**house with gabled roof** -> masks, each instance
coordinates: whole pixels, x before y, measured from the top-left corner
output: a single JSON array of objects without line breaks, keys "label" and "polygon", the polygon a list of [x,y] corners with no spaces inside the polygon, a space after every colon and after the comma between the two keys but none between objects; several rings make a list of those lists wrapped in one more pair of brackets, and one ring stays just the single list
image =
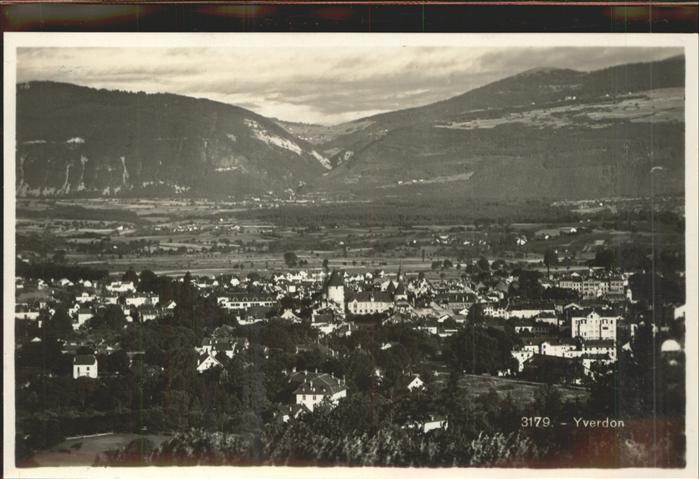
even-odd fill
[{"label": "house with gabled roof", "polygon": [[205,354],[200,356],[198,362],[197,368],[196,368],[199,373],[202,373],[207,370],[214,367],[221,367],[224,365],[211,354]]},{"label": "house with gabled roof", "polygon": [[300,322],[303,320],[298,316],[296,315],[292,309],[288,308],[286,308],[282,313],[280,316],[281,319],[287,320],[296,323]]},{"label": "house with gabled roof", "polygon": [[348,301],[347,307],[351,314],[356,315],[362,315],[382,313],[391,310],[394,304],[392,296],[386,292],[376,291],[367,291],[354,294]]},{"label": "house with gabled roof", "polygon": [[92,309],[87,307],[80,307],[77,312],[75,320],[73,324],[74,331],[78,329],[86,323],[86,322],[94,317],[94,313]]},{"label": "house with gabled roof", "polygon": [[203,338],[201,347],[196,348],[199,353],[215,356],[221,353],[225,354],[227,357],[232,358],[237,354],[249,347],[249,340],[244,337],[217,337],[212,338]]},{"label": "house with gabled roof", "polygon": [[85,377],[94,379],[98,377],[98,362],[96,356],[93,354],[78,354],[73,359],[73,378],[77,379],[81,377]]},{"label": "house with gabled roof", "polygon": [[338,401],[347,396],[347,387],[344,379],[335,378],[333,375],[324,373],[300,371],[292,374],[290,378],[290,383],[295,386],[293,393],[295,400],[295,404],[305,406],[311,413],[316,405],[326,402],[331,405],[337,405]]},{"label": "house with gabled roof", "polygon": [[410,391],[424,389],[425,382],[421,379],[419,375],[412,375],[410,381],[406,387]]}]

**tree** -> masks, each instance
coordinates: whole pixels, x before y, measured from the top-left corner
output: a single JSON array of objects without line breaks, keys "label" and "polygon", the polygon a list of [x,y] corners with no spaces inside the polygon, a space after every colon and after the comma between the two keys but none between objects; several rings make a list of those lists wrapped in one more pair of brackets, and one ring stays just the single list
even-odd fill
[{"label": "tree", "polygon": [[114,331],[120,331],[126,323],[125,316],[121,307],[116,305],[111,304],[102,309],[98,310],[97,314],[88,321],[89,327],[97,329],[106,329]]},{"label": "tree", "polygon": [[73,332],[72,321],[65,308],[61,306],[62,307],[57,308],[53,316],[46,326],[47,328],[47,332],[55,337],[61,338],[65,338]]},{"label": "tree", "polygon": [[100,370],[122,374],[127,374],[129,371],[129,360],[126,351],[122,349],[100,358],[99,366]]},{"label": "tree", "polygon": [[298,262],[298,258],[296,254],[293,252],[285,252],[284,255],[284,260],[287,266],[290,267],[296,267]]},{"label": "tree", "polygon": [[470,325],[456,335],[451,337],[445,348],[445,357],[457,371],[464,371],[471,374],[489,373],[494,374],[501,370],[514,369],[516,362],[510,353],[515,342],[506,333],[492,328],[483,328],[478,326]]},{"label": "tree", "polygon": [[139,281],[138,274],[134,271],[133,267],[129,267],[129,268],[122,276],[122,281],[127,282],[131,282],[135,285],[137,285]]},{"label": "tree", "polygon": [[64,250],[57,250],[54,254],[51,260],[55,263],[65,263],[66,259],[66,251]]},{"label": "tree", "polygon": [[536,300],[540,299],[544,288],[540,284],[539,280],[541,273],[537,271],[523,270],[518,271],[518,293],[520,297],[529,300]]},{"label": "tree", "polygon": [[557,264],[558,259],[556,253],[550,248],[545,251],[544,256],[544,263],[547,268],[547,277],[550,277],[550,267],[553,265]]},{"label": "tree", "polygon": [[490,265],[488,261],[485,257],[480,257],[476,263],[481,272],[489,272],[490,270]]},{"label": "tree", "polygon": [[470,324],[479,324],[483,322],[485,317],[482,304],[476,303],[470,307],[468,311],[467,318]]},{"label": "tree", "polygon": [[140,273],[139,277],[138,286],[138,290],[144,292],[158,292],[159,286],[158,276],[151,270],[145,269]]}]

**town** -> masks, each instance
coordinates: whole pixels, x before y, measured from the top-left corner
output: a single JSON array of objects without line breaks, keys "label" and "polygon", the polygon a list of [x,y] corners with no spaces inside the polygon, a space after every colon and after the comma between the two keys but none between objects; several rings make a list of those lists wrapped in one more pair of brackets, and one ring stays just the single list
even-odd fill
[{"label": "town", "polygon": [[[601,387],[619,372],[619,360],[636,363],[656,350],[666,371],[661,376],[669,394],[662,407],[679,408],[682,400],[675,392],[683,387],[684,299],[671,270],[661,276],[648,270],[624,271],[616,267],[593,266],[550,270],[550,257],[535,268],[482,257],[468,264],[446,259],[432,272],[368,270],[331,268],[327,261],[319,268],[298,267],[267,273],[168,276],[130,269],[120,275],[71,265],[33,264],[19,257],[17,280],[15,313],[18,416],[26,458],[69,437],[118,431],[144,433],[175,432],[194,427],[246,435],[265,425],[292,425],[317,411],[330,411],[353,398],[379,397],[396,409],[391,415],[394,426],[420,434],[457,429],[459,418],[443,398],[452,395],[475,401],[487,394],[496,405],[505,402],[514,415],[552,397],[568,405],[600,402]],[[597,414],[620,413],[613,403],[595,410]],[[436,272],[446,268],[462,273],[448,278]],[[298,263],[293,253],[284,254],[286,263]],[[648,285],[655,280],[655,297]]]}]

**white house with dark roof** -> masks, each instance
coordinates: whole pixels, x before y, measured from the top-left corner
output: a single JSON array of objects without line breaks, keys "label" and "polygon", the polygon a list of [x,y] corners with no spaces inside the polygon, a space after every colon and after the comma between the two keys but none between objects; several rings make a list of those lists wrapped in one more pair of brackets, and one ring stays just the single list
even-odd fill
[{"label": "white house with dark roof", "polygon": [[351,314],[356,315],[361,315],[382,313],[391,310],[394,304],[392,296],[386,292],[374,291],[356,293],[348,300],[347,307]]},{"label": "white house with dark roof", "polygon": [[290,379],[291,384],[298,384],[293,393],[295,400],[295,404],[305,406],[308,410],[312,412],[314,407],[326,401],[332,405],[337,405],[338,401],[347,396],[347,390],[345,381],[326,373],[314,373],[302,371],[293,374]]},{"label": "white house with dark roof", "polygon": [[73,360],[73,378],[76,379],[81,377],[85,377],[94,379],[98,377],[98,361],[94,354],[84,354],[82,355],[76,355]]},{"label": "white house with dark roof", "polygon": [[244,337],[233,337],[231,338],[207,338],[203,339],[201,347],[196,349],[201,353],[215,356],[220,353],[224,353],[227,357],[232,358],[237,354],[249,347],[249,340]]},{"label": "white house with dark roof", "polygon": [[302,321],[300,317],[295,314],[292,309],[286,308],[280,316],[281,319],[284,319],[292,322],[297,323]]},{"label": "white house with dark roof", "polygon": [[419,375],[413,375],[411,381],[408,383],[407,388],[410,391],[418,390],[424,388],[424,382],[420,377]]},{"label": "white house with dark roof", "polygon": [[73,322],[73,326],[74,330],[78,329],[82,326],[89,320],[94,317],[94,313],[93,313],[92,309],[85,307],[80,307],[77,312],[76,316],[76,320]]},{"label": "white house with dark roof", "polygon": [[222,363],[218,360],[211,354],[205,354],[200,356],[197,367],[197,372],[202,373],[207,370],[214,367],[223,367]]}]

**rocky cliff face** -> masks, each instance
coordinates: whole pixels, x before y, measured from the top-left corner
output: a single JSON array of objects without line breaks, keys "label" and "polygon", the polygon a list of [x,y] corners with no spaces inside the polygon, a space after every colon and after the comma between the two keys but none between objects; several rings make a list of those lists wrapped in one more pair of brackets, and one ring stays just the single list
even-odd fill
[{"label": "rocky cliff face", "polygon": [[19,195],[58,195],[169,194],[188,191],[194,194],[231,194],[293,188],[327,171],[328,161],[312,145],[289,134],[275,123],[248,110],[211,101],[166,94],[151,95],[90,89],[73,85],[44,82],[32,82],[17,86],[17,190]]}]

